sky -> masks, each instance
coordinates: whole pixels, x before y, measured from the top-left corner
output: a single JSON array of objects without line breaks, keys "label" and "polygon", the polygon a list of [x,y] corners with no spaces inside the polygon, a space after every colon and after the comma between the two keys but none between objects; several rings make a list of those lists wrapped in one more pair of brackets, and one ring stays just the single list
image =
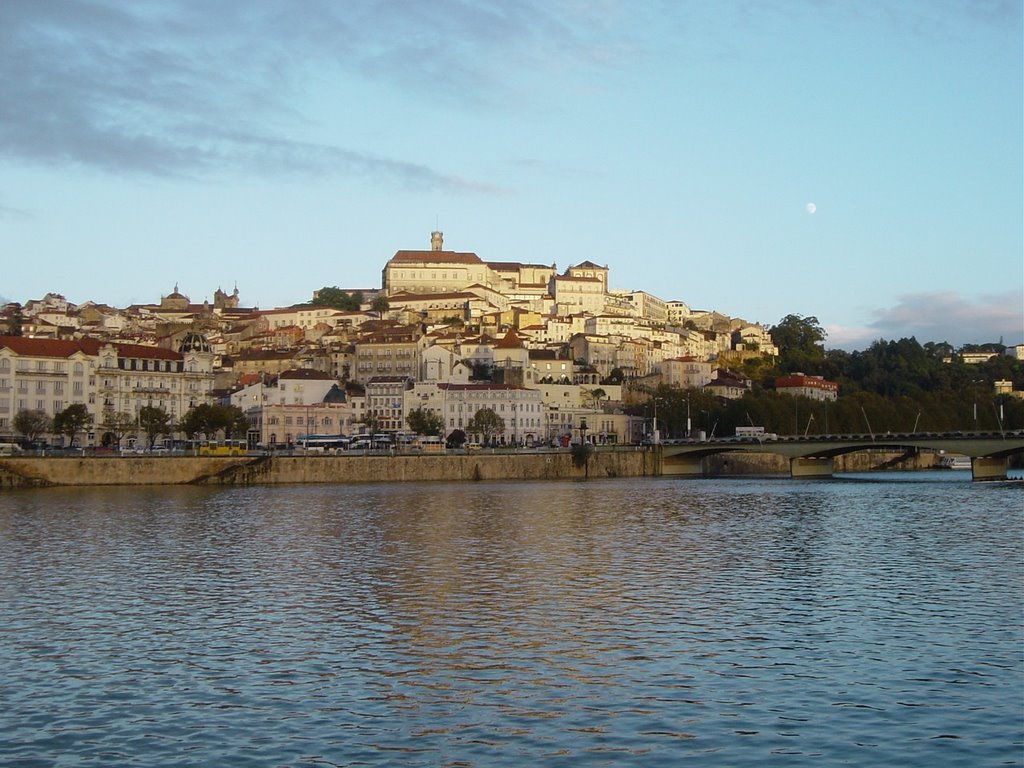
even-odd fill
[{"label": "sky", "polygon": [[418,0],[5,0],[0,3],[0,297],[22,302],[56,291],[76,303],[92,300],[116,306],[156,302],[176,287],[197,303],[238,286],[242,305],[269,308],[306,302],[319,287],[377,288],[385,262],[399,249],[429,249],[431,230],[443,230],[445,249],[477,253],[483,260],[554,264],[561,271],[586,259],[609,267],[612,289],[637,290],[770,326],[790,314],[818,318],[830,348],[864,349],[877,339],[1024,343],[1024,58],[1020,0]]}]

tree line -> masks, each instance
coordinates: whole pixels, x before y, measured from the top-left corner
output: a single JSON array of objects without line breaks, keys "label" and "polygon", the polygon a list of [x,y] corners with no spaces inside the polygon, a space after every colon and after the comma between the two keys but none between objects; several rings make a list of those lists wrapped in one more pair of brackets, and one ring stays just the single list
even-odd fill
[{"label": "tree line", "polygon": [[[764,426],[766,431],[781,434],[907,433],[914,431],[995,431],[1024,429],[1024,400],[995,392],[995,381],[1009,382],[1014,390],[1024,390],[1024,363],[1005,354],[1002,344],[980,345],[958,351],[946,342],[921,344],[913,337],[891,341],[879,339],[863,351],[824,350],[825,333],[815,317],[788,315],[769,331],[779,351],[778,358],[747,361],[740,372],[751,380],[750,390],[739,400],[723,400],[695,389],[660,386],[648,392],[644,402],[631,408],[631,412],[653,419],[656,402],[658,424],[663,437],[685,437],[688,412],[691,428],[720,436],[731,436],[739,426]],[[774,387],[775,378],[796,373],[819,376],[839,384],[839,398],[832,403],[777,392]],[[977,364],[964,363],[963,351],[982,351],[994,353],[990,360]]]},{"label": "tree line", "polygon": [[[144,436],[147,448],[152,449],[158,439],[181,431],[189,440],[201,436],[207,439],[214,439],[221,434],[227,439],[246,435],[250,424],[243,411],[236,406],[201,404],[190,409],[176,424],[172,415],[162,408],[154,406],[142,406],[136,416],[107,409],[97,427],[104,437],[102,442],[105,447],[119,448],[124,437],[130,434]],[[41,410],[21,410],[12,418],[12,427],[33,445],[45,433],[62,435],[67,438],[69,447],[73,447],[79,435],[94,425],[94,419],[84,404],[73,404],[51,417]]]}]

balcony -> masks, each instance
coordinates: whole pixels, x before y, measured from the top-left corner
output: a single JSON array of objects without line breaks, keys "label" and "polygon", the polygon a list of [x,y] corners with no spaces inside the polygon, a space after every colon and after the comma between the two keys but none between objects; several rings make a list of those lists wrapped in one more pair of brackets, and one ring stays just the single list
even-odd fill
[{"label": "balcony", "polygon": [[19,377],[23,376],[27,376],[35,378],[44,377],[53,378],[51,377],[68,378],[69,374],[65,371],[59,371],[32,369],[17,369],[14,374]]}]

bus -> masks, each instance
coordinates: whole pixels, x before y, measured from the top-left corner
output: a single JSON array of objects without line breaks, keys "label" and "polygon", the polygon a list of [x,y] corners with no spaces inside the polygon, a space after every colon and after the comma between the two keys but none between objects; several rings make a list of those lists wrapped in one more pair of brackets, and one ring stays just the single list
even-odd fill
[{"label": "bus", "polygon": [[349,446],[349,450],[358,451],[384,451],[393,450],[395,444],[392,436],[385,433],[379,433],[372,436],[368,434],[361,434],[352,437]]},{"label": "bus", "polygon": [[413,450],[417,450],[426,453],[441,453],[445,452],[445,445],[443,439],[439,436],[420,436],[415,439],[412,445]]},{"label": "bus", "polygon": [[348,449],[350,442],[349,438],[341,435],[299,435],[296,442],[296,446],[308,453],[338,453]]},{"label": "bus", "polygon": [[246,440],[205,440],[200,442],[198,446],[198,454],[204,456],[232,456],[245,455],[247,448]]}]

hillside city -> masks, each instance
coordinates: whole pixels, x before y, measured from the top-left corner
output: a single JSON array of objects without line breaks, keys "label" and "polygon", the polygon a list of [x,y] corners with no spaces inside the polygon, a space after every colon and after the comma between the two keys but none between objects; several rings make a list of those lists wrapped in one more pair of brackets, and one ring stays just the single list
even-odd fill
[{"label": "hillside city", "polygon": [[[76,306],[57,293],[0,309],[5,336],[0,336],[0,441],[102,448],[152,449],[187,437],[243,441],[248,448],[308,445],[312,436],[432,434],[460,445],[564,446],[581,439],[597,445],[639,443],[659,439],[658,407],[676,437],[696,438],[714,434],[722,404],[741,401],[761,385],[767,370],[771,391],[826,406],[839,398],[840,382],[815,372],[813,359],[801,370],[779,369],[780,339],[810,330],[812,350],[816,320],[790,316],[774,329],[637,290],[612,289],[609,268],[585,260],[560,271],[554,265],[483,261],[476,253],[444,250],[442,232],[432,232],[429,250],[399,250],[384,264],[380,288],[321,288],[307,303],[269,310],[243,306],[237,286],[198,303],[174,289],[154,303],[117,308],[90,301]],[[1024,347],[959,351],[958,365],[983,365],[996,356],[1009,357],[1019,369]],[[1019,405],[1021,384],[994,375],[990,395]],[[742,419],[735,413],[722,424],[735,429]],[[791,430],[803,427],[797,407]],[[952,351],[928,348],[950,360]]]}]

